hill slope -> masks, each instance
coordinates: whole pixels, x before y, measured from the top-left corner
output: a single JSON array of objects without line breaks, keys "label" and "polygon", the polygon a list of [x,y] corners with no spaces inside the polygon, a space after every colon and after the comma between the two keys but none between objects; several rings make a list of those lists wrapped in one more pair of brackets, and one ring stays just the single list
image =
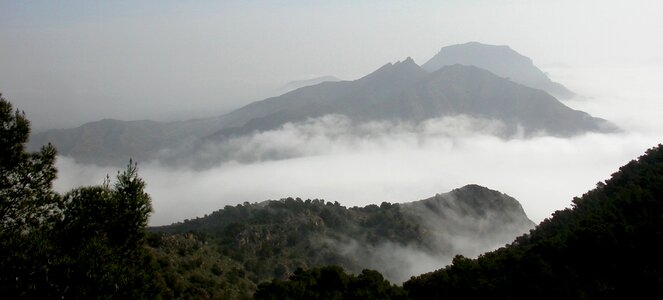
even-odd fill
[{"label": "hill slope", "polygon": [[647,151],[645,155],[625,165],[608,180],[597,184],[597,188],[573,200],[573,207],[554,213],[553,217],[544,221],[528,234],[517,238],[511,245],[483,255],[476,259],[456,257],[451,265],[443,269],[413,278],[403,285],[412,299],[479,299],[483,298],[500,299],[607,299],[646,298],[658,292],[659,288],[663,283],[663,247],[659,242],[663,237],[663,144]]},{"label": "hill slope", "polygon": [[474,184],[435,197],[407,204],[383,204],[349,208],[321,200],[286,199],[226,207],[205,217],[153,229],[151,242],[168,285],[177,294],[187,294],[196,289],[201,289],[210,296],[224,294],[235,297],[252,292],[258,283],[276,278],[285,279],[298,268],[308,268],[334,264],[356,273],[367,267],[382,271],[388,279],[399,282],[434,267],[428,263],[435,261],[441,265],[455,254],[475,255],[500,246],[534,226],[516,200],[504,194]]},{"label": "hill slope", "polygon": [[572,97],[574,93],[570,91],[564,86],[549,79],[545,73],[544,73],[533,64],[531,59],[518,53],[507,46],[488,45],[475,42],[448,46],[444,47],[433,57],[421,66],[426,70],[433,72],[443,67],[456,64],[471,65],[487,70],[501,77],[504,77],[530,87],[543,90],[559,98],[563,99]]}]

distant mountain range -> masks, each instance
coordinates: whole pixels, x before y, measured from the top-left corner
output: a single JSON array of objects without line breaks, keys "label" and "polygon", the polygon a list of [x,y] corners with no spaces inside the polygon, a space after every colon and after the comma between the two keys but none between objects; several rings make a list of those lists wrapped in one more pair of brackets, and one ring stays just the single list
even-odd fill
[{"label": "distant mountain range", "polygon": [[302,80],[293,81],[289,82],[282,86],[276,91],[276,95],[280,95],[306,86],[316,85],[323,82],[334,82],[341,81],[341,79],[330,75],[315,77],[313,78]]},{"label": "distant mountain range", "polygon": [[504,136],[512,134],[520,127],[529,135],[541,133],[559,136],[569,136],[589,131],[603,131],[611,128],[605,120],[592,117],[586,113],[570,109],[553,97],[543,91],[521,85],[474,66],[458,65],[446,66],[429,74],[409,57],[404,61],[385,65],[371,74],[354,81],[328,82],[299,89],[286,94],[250,104],[229,114],[250,120],[241,126],[221,129],[209,137],[220,141],[225,138],[273,129],[288,122],[296,122],[329,114],[339,114],[347,116],[356,122],[382,120],[419,122],[433,118],[463,114],[502,121],[509,129]]},{"label": "distant mountain range", "polygon": [[569,90],[561,84],[554,82],[543,72],[534,65],[531,59],[516,52],[508,46],[504,45],[499,46],[482,44],[477,42],[471,42],[467,43],[444,47],[432,58],[421,67],[430,72],[436,71],[443,67],[458,64],[475,66],[489,71],[501,77],[507,78],[515,82],[534,88],[543,90],[560,99],[565,99],[574,96],[574,93]]},{"label": "distant mountain range", "polygon": [[[206,145],[224,142],[235,137],[276,129],[287,123],[295,123],[331,114],[345,115],[356,123],[378,121],[415,123],[439,117],[462,115],[499,121],[506,126],[499,135],[507,139],[517,133],[527,136],[538,135],[570,136],[587,132],[604,132],[616,130],[615,126],[606,121],[568,107],[546,92],[517,82],[516,79],[535,85],[548,84],[540,88],[559,86],[551,81],[525,57],[504,46],[489,46],[475,43],[445,47],[422,68],[409,58],[395,64],[390,63],[355,81],[328,81],[300,88],[282,95],[254,102],[220,117],[168,123],[148,121],[128,121],[106,120],[85,124],[79,128],[47,131],[32,136],[29,147],[35,149],[50,141],[58,148],[60,154],[74,157],[77,161],[86,163],[124,165],[130,157],[140,161],[168,157],[193,156]],[[445,63],[456,62],[472,62],[509,76],[505,78],[477,66]]]},{"label": "distant mountain range", "polygon": [[459,253],[472,256],[502,246],[510,240],[534,227],[534,223],[528,219],[518,201],[507,195],[476,185],[469,185],[425,200],[402,204],[392,204],[384,202],[380,205],[347,208],[339,204],[317,200],[286,199],[226,207],[204,217],[166,226],[152,228],[151,244],[160,264],[160,273],[173,281],[167,283],[174,294],[201,293],[211,298],[222,296],[226,298],[237,298],[244,293],[251,294],[259,282],[278,278],[287,278],[297,268],[308,268],[333,264],[341,265],[347,270],[358,272],[365,268],[377,269],[392,281],[401,282],[419,273],[431,270]]}]

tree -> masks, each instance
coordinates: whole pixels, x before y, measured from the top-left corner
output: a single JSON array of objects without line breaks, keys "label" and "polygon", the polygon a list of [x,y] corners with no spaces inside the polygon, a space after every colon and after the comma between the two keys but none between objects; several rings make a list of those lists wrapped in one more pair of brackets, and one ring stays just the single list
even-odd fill
[{"label": "tree", "polygon": [[29,153],[25,151],[25,144],[29,138],[30,126],[23,112],[13,111],[12,105],[0,95],[0,234],[9,234],[26,233],[58,218],[62,202],[59,196],[52,191],[52,183],[56,176],[55,162],[56,150],[51,144],[44,146],[38,153]]},{"label": "tree", "polygon": [[57,287],[58,294],[70,298],[104,298],[108,297],[129,299],[146,297],[151,298],[159,292],[158,275],[152,265],[152,257],[145,247],[146,240],[145,229],[151,209],[150,198],[144,191],[145,182],[138,177],[136,164],[130,163],[126,170],[118,174],[114,186],[107,179],[102,186],[83,187],[73,190],[64,195],[63,219],[55,224],[54,237],[59,244],[57,258],[53,264],[56,276],[51,285]]},{"label": "tree", "polygon": [[277,279],[270,282],[264,282],[259,285],[254,297],[256,299],[407,299],[407,294],[403,289],[388,282],[378,271],[364,269],[361,274],[357,276],[346,274],[340,266],[327,266],[319,268],[314,268],[309,270],[297,269],[287,282]]},{"label": "tree", "polygon": [[25,147],[30,131],[29,122],[23,113],[13,110],[12,105],[0,96],[0,294],[4,298],[84,298],[111,299],[155,298],[163,291],[160,279],[153,266],[153,256],[148,251],[145,244],[145,229],[151,209],[151,197],[144,191],[145,182],[137,176],[137,166],[131,160],[125,172],[118,173],[116,181],[112,186],[108,178],[101,186],[81,187],[62,196],[52,191],[52,184],[56,176],[55,159],[57,150],[50,144],[35,153],[26,152]]},{"label": "tree", "polygon": [[48,262],[53,244],[48,240],[49,230],[61,216],[62,198],[52,191],[52,183],[56,176],[55,161],[56,152],[53,146],[47,145],[36,153],[26,153],[25,144],[29,138],[30,124],[23,113],[13,109],[11,104],[0,95],[0,264],[0,293],[9,298],[27,296],[31,290],[48,285]]}]

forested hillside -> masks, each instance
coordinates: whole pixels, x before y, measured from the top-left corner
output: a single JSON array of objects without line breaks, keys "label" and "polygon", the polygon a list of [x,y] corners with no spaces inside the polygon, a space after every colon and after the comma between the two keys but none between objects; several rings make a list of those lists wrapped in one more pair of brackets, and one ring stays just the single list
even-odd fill
[{"label": "forested hillside", "polygon": [[509,246],[483,255],[477,259],[469,259],[459,256],[446,268],[411,279],[403,285],[412,299],[474,299],[487,298],[510,299],[539,298],[572,299],[641,298],[646,295],[656,295],[663,282],[663,247],[659,242],[663,237],[663,145],[649,150],[644,156],[624,166],[607,181],[599,183],[595,189],[574,200],[571,208],[555,212],[551,218],[544,221],[531,233],[518,238]]},{"label": "forested hillside", "polygon": [[329,265],[337,265],[357,275],[367,268],[379,270],[389,280],[399,283],[413,275],[447,264],[455,254],[476,255],[503,245],[534,226],[516,200],[504,194],[475,185],[470,185],[445,194],[408,204],[392,204],[384,202],[380,205],[346,208],[338,203],[321,200],[284,199],[259,203],[228,206],[205,217],[163,227],[152,228],[153,234],[150,239],[168,286],[172,289],[175,296],[236,297],[251,295],[258,283],[275,279],[286,279],[299,268],[306,269]]},{"label": "forested hillside", "polygon": [[[414,277],[403,284],[404,291],[388,284],[352,285],[348,274],[322,269],[311,270],[303,276],[298,273],[287,281],[276,280],[259,285],[256,295],[256,299],[331,299],[336,296],[352,300],[359,293],[366,299],[402,299],[405,291],[408,299],[646,299],[658,294],[663,281],[663,246],[658,242],[663,236],[663,145],[647,151],[645,155],[625,165],[607,181],[598,183],[595,189],[574,200],[572,207],[555,212],[551,218],[545,220],[528,234],[520,236],[511,244],[473,259],[458,255],[448,267]],[[335,282],[331,288],[324,282]],[[326,273],[326,279],[316,275]],[[377,276],[373,282],[380,282]]]},{"label": "forested hillside", "polygon": [[[49,144],[37,152],[24,151],[30,128],[28,120],[0,96],[0,199],[2,206],[0,217],[0,293],[10,299],[60,298],[269,299],[565,299],[645,298],[656,294],[663,283],[663,247],[657,242],[663,238],[663,144],[649,150],[646,154],[622,167],[610,179],[573,201],[572,207],[557,212],[527,233],[533,225],[517,201],[505,194],[476,185],[470,185],[426,199],[409,203],[372,205],[346,208],[337,202],[291,198],[229,206],[203,217],[145,231],[151,209],[151,201],[133,163],[112,182],[109,178],[102,185],[77,188],[61,195],[53,191],[52,184],[57,174],[54,166],[56,151]],[[421,272],[421,264],[427,267],[449,265],[439,270],[412,277],[401,286],[393,285]],[[474,259],[468,258],[501,246]]]}]

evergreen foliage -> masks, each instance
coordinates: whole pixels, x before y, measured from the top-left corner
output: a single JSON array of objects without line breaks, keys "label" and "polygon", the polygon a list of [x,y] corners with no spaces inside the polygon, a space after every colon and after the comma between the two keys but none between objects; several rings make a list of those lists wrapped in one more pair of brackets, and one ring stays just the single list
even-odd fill
[{"label": "evergreen foliage", "polygon": [[422,227],[401,213],[399,205],[383,203],[382,208],[376,205],[347,208],[336,202],[327,202],[319,199],[307,200],[289,198],[252,204],[247,203],[226,207],[207,216],[164,227],[152,228],[150,244],[154,249],[160,269],[172,294],[178,299],[194,298],[200,295],[211,298],[250,298],[259,283],[278,279],[283,280],[294,274],[295,270],[308,269],[332,264],[354,272],[361,272],[362,262],[355,257],[342,254],[337,244],[349,242],[350,236],[368,251],[382,242],[391,241],[406,244],[426,240]]},{"label": "evergreen foliage", "polygon": [[408,299],[404,289],[390,283],[377,271],[364,269],[358,276],[346,274],[339,266],[326,266],[305,271],[301,269],[297,269],[288,281],[275,280],[271,282],[259,284],[254,300],[301,299],[354,299],[358,300],[399,299]]},{"label": "evergreen foliage", "polygon": [[651,295],[656,295],[663,284],[663,245],[657,241],[663,240],[663,145],[647,151],[645,155],[621,168],[607,181],[597,184],[597,188],[573,200],[573,207],[555,212],[551,218],[545,220],[533,231],[516,239],[511,245],[482,255],[477,260],[458,256],[444,269],[414,277],[403,285],[412,299],[533,299],[606,299],[647,298]]},{"label": "evergreen foliage", "polygon": [[397,266],[409,267],[409,262],[392,251],[398,249],[415,250],[451,258],[460,248],[454,245],[449,235],[462,232],[466,245],[472,241],[482,244],[500,235],[508,236],[492,246],[502,245],[535,225],[527,219],[517,200],[500,193],[473,184],[445,194],[406,204],[393,204],[386,202],[360,207],[345,207],[336,202],[327,202],[323,200],[291,198],[228,206],[209,215],[175,224],[151,229],[150,244],[153,248],[171,294],[181,299],[203,295],[210,298],[249,297],[260,283],[276,279],[284,280],[292,276],[297,269],[308,270],[329,265],[335,265],[353,274],[361,274],[363,269],[379,269],[388,280],[405,280],[410,276]]},{"label": "evergreen foliage", "polygon": [[[663,238],[663,145],[648,150],[646,154],[622,167],[607,181],[598,183],[595,189],[574,200],[571,208],[558,211],[527,234],[520,236],[511,244],[473,259],[458,254],[449,266],[437,271],[413,277],[401,287],[392,284],[379,272],[362,268],[360,260],[371,255],[379,244],[413,245],[429,251],[454,251],[453,247],[441,248],[430,241],[441,238],[428,224],[422,222],[423,213],[471,220],[448,226],[465,234],[474,231],[482,239],[495,234],[500,226],[513,230],[527,225],[527,219],[521,218],[522,208],[512,198],[478,186],[468,186],[451,193],[408,204],[383,204],[349,208],[322,200],[286,199],[226,207],[207,216],[145,231],[152,203],[133,162],[113,182],[108,178],[102,185],[77,188],[63,195],[53,192],[52,185],[56,176],[54,147],[48,145],[33,154],[24,149],[30,130],[29,121],[0,95],[0,296],[9,299],[81,298],[86,299],[285,299],[542,299],[643,298],[656,294],[663,283],[663,247],[657,242]],[[344,255],[337,244],[352,244],[355,257]],[[494,222],[479,228],[471,226],[477,218]],[[460,202],[450,198],[466,198]]]},{"label": "evergreen foliage", "polygon": [[1,204],[0,227],[0,295],[7,299],[40,299],[63,298],[86,299],[128,299],[157,298],[163,292],[163,284],[155,270],[153,257],[145,245],[145,229],[151,209],[151,199],[144,191],[145,183],[137,175],[136,165],[131,162],[125,172],[119,173],[112,187],[109,179],[101,186],[82,187],[60,196],[52,190],[52,183],[56,176],[55,162],[56,150],[49,144],[36,153],[29,153],[24,150],[30,131],[29,122],[21,112],[12,112],[12,105],[0,96],[0,200]]},{"label": "evergreen foliage", "polygon": [[26,234],[57,218],[62,203],[61,198],[52,191],[52,183],[56,176],[56,171],[54,166],[56,153],[55,149],[49,144],[36,153],[29,153],[25,151],[25,145],[29,137],[30,130],[29,123],[23,112],[14,111],[11,104],[0,95],[0,228],[3,234],[10,234],[15,235],[21,233]]}]

